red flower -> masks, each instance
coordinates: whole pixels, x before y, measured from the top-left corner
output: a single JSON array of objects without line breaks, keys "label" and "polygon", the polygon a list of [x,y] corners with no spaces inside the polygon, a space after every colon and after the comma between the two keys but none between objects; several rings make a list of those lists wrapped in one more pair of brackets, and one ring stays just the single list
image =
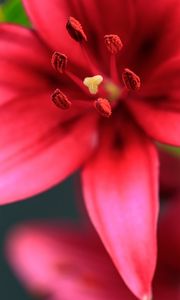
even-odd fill
[{"label": "red flower", "polygon": [[[31,295],[38,296],[43,299],[54,300],[66,299],[67,300],[77,299],[82,300],[135,300],[136,298],[132,295],[124,284],[103,247],[94,232],[88,230],[76,229],[72,226],[64,227],[57,224],[32,223],[22,225],[14,230],[8,238],[8,242],[6,247],[7,257],[15,272],[21,280]],[[159,234],[159,259],[153,286],[153,291],[154,299],[163,300],[180,300],[179,282],[180,266],[180,229],[179,225],[180,203],[180,197],[173,202],[170,202],[168,209],[160,219]]]},{"label": "red flower", "polygon": [[[1,86],[1,137],[0,168],[1,180],[0,184],[1,204],[24,198],[45,190],[62,180],[83,164],[83,186],[86,203],[90,216],[105,246],[126,283],[136,296],[142,299],[151,294],[151,283],[156,261],[156,228],[158,208],[158,162],[153,139],[175,145],[180,145],[179,83],[180,73],[179,25],[180,21],[179,0],[144,1],[116,0],[81,0],[77,1],[57,0],[23,0],[36,31],[13,25],[0,25]],[[51,56],[53,67],[49,64]],[[51,94],[53,102],[50,101]]]}]

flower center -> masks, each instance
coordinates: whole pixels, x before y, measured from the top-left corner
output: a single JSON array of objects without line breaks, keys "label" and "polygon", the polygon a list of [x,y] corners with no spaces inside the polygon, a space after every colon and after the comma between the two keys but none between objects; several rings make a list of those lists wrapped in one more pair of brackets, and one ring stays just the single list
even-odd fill
[{"label": "flower center", "polygon": [[[54,52],[51,59],[51,63],[56,72],[68,76],[75,84],[79,86],[89,99],[86,100],[88,103],[92,101],[95,108],[99,113],[101,115],[105,117],[110,117],[114,103],[121,99],[121,95],[125,92],[138,90],[140,87],[140,79],[133,71],[128,68],[125,68],[122,74],[122,80],[120,81],[116,58],[123,46],[121,39],[118,35],[114,34],[105,35],[104,40],[105,46],[110,55],[109,64],[110,78],[100,72],[99,69],[90,54],[87,47],[87,42],[88,40],[83,28],[79,21],[72,17],[70,17],[66,25],[66,28],[71,38],[79,43],[86,62],[93,75],[88,77],[82,78],[81,79],[68,69],[68,59],[66,55],[58,52]],[[56,89],[52,95],[52,100],[57,107],[61,109],[70,109],[75,102],[74,99],[69,99],[60,89]],[[97,95],[96,99],[93,98]]]}]

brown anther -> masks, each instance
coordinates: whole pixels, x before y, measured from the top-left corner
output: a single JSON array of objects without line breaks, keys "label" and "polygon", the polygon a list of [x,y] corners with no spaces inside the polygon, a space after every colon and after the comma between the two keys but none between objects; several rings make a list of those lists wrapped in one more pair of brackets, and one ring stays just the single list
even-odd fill
[{"label": "brown anther", "polygon": [[51,98],[53,102],[57,107],[65,110],[70,108],[72,103],[68,100],[67,96],[58,89],[56,89],[52,95]]},{"label": "brown anther", "polygon": [[103,116],[109,118],[112,113],[112,109],[110,104],[108,100],[104,98],[99,98],[95,101],[94,102],[94,106],[99,113]]},{"label": "brown anther", "polygon": [[51,63],[53,67],[57,72],[61,73],[61,74],[65,72],[67,65],[67,56],[63,54],[58,52],[54,52],[51,59]]},{"label": "brown anther", "polygon": [[137,76],[134,72],[127,68],[125,68],[122,74],[122,79],[124,83],[124,84],[128,90],[138,90],[140,88],[141,84],[139,76]]},{"label": "brown anther", "polygon": [[82,27],[82,26],[78,20],[77,20],[73,17],[69,17],[69,19],[66,25],[66,28],[68,32],[73,39],[78,42],[87,41],[87,37]]},{"label": "brown anther", "polygon": [[111,54],[116,54],[122,49],[123,45],[121,40],[119,36],[114,34],[108,34],[110,35],[105,35],[104,38],[105,44],[108,50]]}]

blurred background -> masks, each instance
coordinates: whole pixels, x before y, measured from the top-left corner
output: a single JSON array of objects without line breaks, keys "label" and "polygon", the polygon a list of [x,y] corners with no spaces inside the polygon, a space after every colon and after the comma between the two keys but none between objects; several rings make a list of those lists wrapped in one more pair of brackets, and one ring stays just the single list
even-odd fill
[{"label": "blurred background", "polygon": [[22,286],[17,280],[8,265],[5,258],[4,253],[4,242],[7,234],[9,230],[13,228],[17,224],[26,221],[35,219],[39,220],[56,219],[60,219],[64,220],[70,219],[74,219],[74,220],[78,218],[78,212],[76,207],[74,191],[74,184],[76,180],[75,175],[54,188],[38,196],[27,199],[27,200],[4,206],[0,206],[0,275],[0,299],[5,300],[15,299],[18,300],[24,299],[25,300],[35,299],[35,298],[26,293]]},{"label": "blurred background", "polygon": [[[25,300],[36,299],[28,294],[17,280],[8,265],[5,258],[4,251],[4,242],[7,235],[8,231],[21,222],[36,219],[46,220],[49,219],[78,219],[78,214],[76,206],[75,199],[79,197],[78,192],[75,196],[75,191],[74,184],[77,183],[78,174],[75,175],[49,191],[35,197],[23,201],[8,205],[0,206],[0,300],[8,300],[12,299],[21,300],[21,299]],[[8,22],[21,24],[25,26],[31,26],[25,13],[22,4],[20,0],[0,0],[0,22]]]}]

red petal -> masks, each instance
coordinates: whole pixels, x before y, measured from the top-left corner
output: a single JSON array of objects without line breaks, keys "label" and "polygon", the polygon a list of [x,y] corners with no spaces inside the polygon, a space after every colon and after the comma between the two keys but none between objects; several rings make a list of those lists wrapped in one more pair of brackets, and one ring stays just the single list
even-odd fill
[{"label": "red petal", "polygon": [[62,52],[70,58],[71,63],[74,63],[79,66],[86,65],[85,59],[83,62],[82,52],[80,48],[69,36],[66,29],[66,24],[68,19],[72,12],[70,9],[70,5],[68,1],[50,0],[52,1],[46,0],[38,0],[40,1],[32,0],[23,0],[26,9],[35,27],[48,45],[50,46],[52,50]]},{"label": "red petal", "polygon": [[76,229],[72,225],[66,228],[45,224],[37,223],[35,224],[23,225],[10,234],[6,248],[9,261],[29,291],[38,291],[45,294],[50,294],[58,299],[65,299],[70,300],[74,299],[83,300],[108,300],[110,299],[117,300],[121,299],[132,300],[136,299],[130,293],[123,283],[115,269],[101,244],[95,235],[90,234],[90,232]]},{"label": "red petal", "polygon": [[102,140],[101,147],[95,158],[86,165],[83,174],[83,182],[84,192],[87,208],[92,221],[115,264],[119,272],[128,286],[136,296],[142,299],[145,295],[149,296],[151,288],[151,282],[154,271],[156,259],[156,227],[158,206],[157,187],[157,159],[154,147],[141,131],[128,121],[119,119],[119,124],[120,133],[115,132],[112,125],[104,129]]},{"label": "red petal", "polygon": [[172,104],[170,108],[166,103],[157,104],[153,103],[154,104],[143,101],[136,101],[132,99],[131,101],[127,102],[128,106],[134,115],[137,121],[143,128],[147,134],[154,138],[154,139],[163,143],[170,144],[176,146],[180,146],[180,112]]},{"label": "red petal", "polygon": [[[47,43],[50,45],[52,49],[65,53],[75,64],[87,66],[86,62],[82,56],[79,46],[71,39],[66,31],[66,24],[69,16],[75,17],[82,25],[89,41],[89,45],[93,46],[91,50],[94,52],[96,62],[102,61],[102,56],[107,59],[106,53],[104,50],[104,43],[99,42],[105,34],[110,34],[112,33],[119,34],[123,40],[127,41],[128,35],[132,30],[134,23],[134,6],[131,0],[123,0],[119,1],[115,0],[110,1],[98,0],[84,0],[76,1],[70,0],[68,1],[64,0],[58,1],[60,0],[23,0],[26,9],[34,25]],[[97,40],[99,44],[97,48]]]},{"label": "red petal", "polygon": [[[151,98],[155,98],[154,101],[160,101],[163,96],[164,96],[163,102],[165,102],[169,101],[170,103],[176,98],[176,94],[180,92],[180,56],[173,56],[172,58],[166,61],[162,64],[156,69],[155,70],[147,80],[147,83],[142,90],[142,94],[146,97],[148,97],[151,101]],[[160,99],[157,98],[160,97]]]},{"label": "red petal", "polygon": [[[49,79],[51,79],[52,73],[50,63],[50,54],[48,57],[48,52],[44,45],[37,37],[35,33],[31,30],[16,25],[4,24],[0,26],[0,34],[1,38],[0,49],[0,58],[1,62],[0,75],[0,91],[1,97],[0,102],[6,102],[7,99],[11,99],[11,97],[20,93],[28,93],[43,91],[47,85],[51,86]],[[48,78],[47,74],[49,73],[49,78]]]},{"label": "red petal", "polygon": [[[140,77],[145,74],[148,78],[151,71],[166,60],[179,53],[180,49],[180,42],[179,38],[180,34],[180,11],[179,0],[162,0],[158,1],[146,0],[140,0],[136,1],[137,23],[136,29],[134,32],[130,47],[132,47],[133,51],[129,51],[132,56],[133,61],[132,64],[135,65],[135,69]],[[134,59],[134,55],[136,55],[136,59]]]},{"label": "red petal", "polygon": [[49,94],[38,94],[33,97],[19,98],[12,100],[1,108],[1,116],[0,120],[1,134],[0,146],[1,150],[0,155],[0,175],[1,179],[0,184],[1,203],[6,203],[33,195],[42,191],[58,183],[76,169],[91,154],[96,142],[96,134],[94,118],[87,115],[84,111],[84,117],[78,119],[78,111],[73,108],[67,113],[56,108],[51,102]]}]

